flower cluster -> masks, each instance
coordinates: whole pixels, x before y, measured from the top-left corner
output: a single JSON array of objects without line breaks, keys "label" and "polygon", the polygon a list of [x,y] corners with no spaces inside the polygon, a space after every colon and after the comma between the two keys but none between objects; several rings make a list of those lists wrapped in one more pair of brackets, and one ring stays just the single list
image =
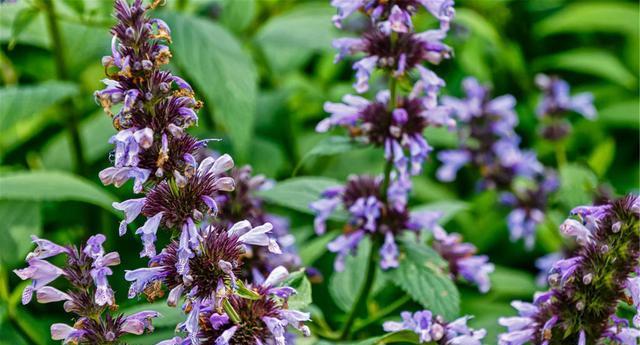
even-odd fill
[{"label": "flower cluster", "polygon": [[[520,149],[520,138],[515,131],[518,120],[515,110],[515,98],[509,94],[492,99],[488,88],[479,84],[476,79],[470,77],[463,80],[463,88],[466,94],[466,98],[443,97],[443,103],[453,109],[455,117],[459,125],[460,145],[458,149],[440,151],[437,158],[444,164],[437,171],[438,180],[449,182],[455,180],[458,170],[469,163],[478,169],[482,177],[479,188],[495,188],[502,192],[501,201],[512,208],[508,221],[512,240],[524,239],[528,248],[533,246],[536,225],[543,221],[548,195],[557,188],[557,180],[554,173],[545,170],[542,164],[538,161],[534,152]],[[530,184],[517,184],[517,180],[527,180]]]},{"label": "flower cluster", "polygon": [[499,323],[508,328],[508,333],[500,334],[499,341],[500,345],[517,345],[527,343],[551,345],[558,344],[575,344],[579,345],[609,343],[629,345],[636,344],[640,336],[640,313],[635,316],[633,322],[635,328],[629,328],[629,322],[616,316],[616,310],[620,302],[627,302],[640,311],[640,265],[640,200],[638,196],[631,195],[603,205],[578,207],[571,211],[572,217],[566,220],[559,228],[564,235],[574,237],[580,246],[572,256],[557,261],[550,270],[548,278],[551,290],[536,294],[532,303],[516,301],[511,304],[519,311],[519,316],[500,318]]},{"label": "flower cluster", "polygon": [[[187,344],[215,343],[220,344],[284,343],[284,335],[289,324],[307,336],[309,332],[302,322],[309,320],[309,314],[288,309],[287,300],[296,290],[279,284],[288,277],[288,270],[280,264],[293,268],[300,264],[299,258],[292,253],[292,239],[287,237],[286,222],[263,212],[260,201],[251,195],[256,189],[267,187],[263,177],[252,178],[250,168],[243,168],[228,172],[235,164],[228,154],[200,159],[207,141],[200,141],[186,133],[186,129],[198,123],[196,112],[202,105],[195,99],[192,88],[183,80],[160,68],[169,62],[171,55],[165,43],[171,43],[170,30],[162,20],[148,18],[147,12],[157,4],[144,7],[141,0],[136,0],[130,7],[125,0],[117,0],[115,7],[118,22],[111,31],[114,36],[112,55],[103,59],[107,75],[107,89],[96,92],[96,97],[114,119],[114,126],[119,132],[113,137],[115,166],[99,173],[103,183],[119,186],[130,178],[134,178],[134,193],[144,193],[144,197],[114,203],[113,207],[124,212],[125,218],[120,225],[120,235],[124,235],[129,224],[141,215],[147,219],[135,232],[142,237],[143,247],[140,256],[149,258],[148,267],[125,271],[125,279],[131,282],[129,298],[143,295],[149,300],[161,299],[168,290],[167,304],[177,306],[181,301],[187,320],[177,326],[177,331],[186,332],[186,339],[178,337],[162,343]],[[159,229],[167,229],[173,239],[158,254],[155,245]],[[123,102],[118,114],[111,113],[111,105]],[[278,239],[270,237],[273,227],[272,222],[278,227]],[[287,255],[282,255],[280,243],[287,249]]]},{"label": "flower cluster", "polygon": [[[336,62],[348,55],[365,54],[352,66],[356,71],[355,89],[359,94],[369,90],[369,79],[376,67],[387,74],[389,81],[389,90],[381,90],[372,101],[358,96],[346,95],[341,103],[326,102],[324,109],[332,115],[318,124],[316,131],[324,132],[335,126],[346,127],[353,138],[384,148],[386,160],[393,163],[400,174],[408,173],[415,175],[421,172],[422,164],[432,149],[422,134],[427,126],[452,126],[456,124],[448,117],[451,110],[438,104],[438,93],[445,83],[432,71],[421,65],[425,61],[436,64],[445,58],[449,58],[451,49],[442,42],[445,37],[454,14],[453,1],[400,1],[394,2],[371,0],[344,1],[334,0],[331,4],[338,8],[338,14],[334,18],[334,22],[339,28],[344,19],[357,11],[361,11],[371,18],[372,26],[359,38],[341,38],[334,41],[333,45],[339,51]],[[440,21],[440,28],[420,33],[414,32],[411,17],[418,9],[421,4]],[[420,77],[408,95],[398,95],[397,90],[398,81],[404,81],[408,73],[415,69]]]},{"label": "flower cluster", "polygon": [[312,203],[310,207],[316,213],[315,226],[316,233],[323,234],[326,230],[326,222],[335,210],[342,208],[347,210],[349,218],[343,233],[328,244],[328,249],[338,254],[335,263],[335,270],[343,271],[345,258],[356,251],[362,239],[367,235],[382,242],[379,252],[381,269],[398,268],[400,254],[397,241],[406,232],[420,233],[423,229],[433,233],[433,246],[449,263],[450,272],[454,278],[460,278],[477,285],[482,292],[488,291],[490,284],[488,274],[493,271],[493,265],[489,263],[487,256],[475,256],[476,249],[472,244],[462,243],[460,234],[449,234],[437,223],[443,213],[431,211],[409,212],[406,201],[408,184],[402,185],[401,181],[393,181],[389,187],[386,197],[381,196],[383,179],[369,176],[351,176],[345,186],[332,187],[323,192],[321,199]]},{"label": "flower cluster", "polygon": [[263,175],[253,175],[250,165],[232,169],[228,176],[235,180],[235,190],[231,192],[218,194],[215,199],[218,206],[218,216],[212,220],[214,224],[227,228],[235,223],[245,219],[253,226],[270,223],[274,226],[271,234],[283,253],[275,254],[263,247],[255,247],[246,253],[244,259],[246,266],[251,268],[252,275],[260,280],[279,265],[291,270],[295,270],[301,267],[302,263],[295,244],[295,239],[289,231],[288,219],[264,211],[263,200],[255,194],[260,191],[267,191],[273,187],[274,183]]},{"label": "flower cluster", "polygon": [[468,327],[467,322],[471,317],[465,316],[448,323],[439,315],[434,315],[428,310],[424,310],[413,313],[406,311],[401,313],[402,322],[388,321],[383,324],[383,327],[386,332],[393,332],[405,330],[415,332],[418,336],[419,343],[425,343],[471,345],[482,345],[481,341],[487,335],[484,329],[475,330]]},{"label": "flower cluster", "polygon": [[[50,241],[32,236],[33,242],[37,245],[36,249],[28,254],[26,260],[29,266],[13,272],[23,280],[31,279],[31,284],[24,289],[22,296],[22,304],[30,303],[35,291],[37,301],[41,303],[64,302],[64,311],[75,314],[75,323],[71,326],[61,323],[51,324],[51,335],[53,340],[61,340],[65,343],[82,344],[117,344],[119,338],[128,333],[138,335],[154,330],[150,320],[160,315],[154,311],[143,311],[130,315],[112,315],[112,311],[117,309],[113,292],[106,278],[113,273],[109,267],[120,264],[120,258],[117,252],[105,253],[102,245],[106,239],[104,235],[95,235],[88,240],[86,246],[78,248],[74,246],[61,246]],[[48,284],[63,276],[71,287],[64,292]],[[66,261],[63,267],[57,267],[45,259],[59,255],[66,254]]]},{"label": "flower cluster", "polygon": [[535,84],[542,90],[543,95],[537,109],[537,114],[544,122],[542,129],[542,137],[550,141],[559,141],[567,137],[571,130],[571,125],[565,118],[571,111],[579,114],[590,120],[595,119],[597,112],[593,104],[593,95],[586,92],[571,96],[569,84],[565,81],[554,76],[549,76],[542,74],[536,75]]}]

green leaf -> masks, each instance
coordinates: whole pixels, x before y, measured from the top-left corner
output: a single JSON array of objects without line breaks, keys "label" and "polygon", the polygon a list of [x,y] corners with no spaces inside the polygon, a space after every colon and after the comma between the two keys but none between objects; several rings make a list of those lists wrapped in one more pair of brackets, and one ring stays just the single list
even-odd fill
[{"label": "green leaf", "polygon": [[222,8],[220,16],[218,19],[224,26],[235,32],[241,32],[247,28],[251,23],[256,14],[256,0],[222,0]]},{"label": "green leaf", "polygon": [[343,136],[330,136],[320,141],[310,150],[303,156],[295,170],[297,171],[307,160],[317,157],[325,157],[351,151],[357,149],[366,148],[366,146],[353,140],[350,138]]},{"label": "green leaf", "polygon": [[329,283],[329,291],[334,301],[339,308],[345,312],[350,311],[365,280],[365,276],[367,271],[368,259],[371,248],[371,242],[367,236],[358,245],[357,255],[348,255],[345,260],[345,267],[343,271],[335,271],[331,277]]},{"label": "green leaf", "polygon": [[592,171],[587,168],[577,164],[568,164],[560,169],[560,188],[555,197],[568,209],[581,205],[586,205],[591,204],[593,192],[597,186],[598,181],[596,176]]},{"label": "green leaf", "polygon": [[174,44],[172,46],[176,63],[193,82],[195,87],[204,95],[206,105],[216,121],[226,129],[232,139],[232,143],[239,160],[247,159],[252,139],[256,108],[257,76],[255,67],[250,57],[242,49],[238,41],[223,27],[210,21],[190,16],[173,13],[167,13],[165,17],[171,27]]},{"label": "green leaf", "polygon": [[600,177],[603,177],[606,173],[611,165],[615,156],[616,147],[616,143],[614,139],[608,137],[608,139],[600,143],[592,152],[588,160],[588,164],[593,171]]},{"label": "green leaf", "polygon": [[39,10],[36,8],[27,7],[19,10],[12,24],[12,28],[11,37],[9,45],[9,49],[13,49],[16,43],[17,39],[24,30],[32,23],[39,13]]},{"label": "green leaf", "polygon": [[263,174],[267,176],[277,176],[279,172],[286,168],[286,162],[285,154],[280,146],[269,140],[257,137],[252,140],[250,154],[252,167],[254,172]]},{"label": "green leaf", "polygon": [[439,221],[440,224],[445,224],[449,221],[458,213],[465,210],[469,209],[468,203],[462,201],[454,200],[444,201],[436,202],[424,205],[419,205],[412,209],[412,213],[418,212],[431,211],[437,211],[442,212],[442,216]]},{"label": "green leaf", "polygon": [[74,83],[57,81],[52,81],[32,86],[12,86],[0,88],[0,132],[6,130],[21,121],[36,115],[51,106],[78,93],[79,89]]},{"label": "green leaf", "polygon": [[460,296],[455,285],[448,275],[446,263],[434,250],[427,246],[413,242],[407,239],[401,239],[402,251],[405,255],[401,256],[399,267],[385,272],[390,280],[411,296],[413,300],[417,301],[425,308],[438,315],[442,315],[446,319],[451,320],[457,316],[459,310]]},{"label": "green leaf", "polygon": [[326,247],[329,242],[336,236],[332,233],[328,233],[318,237],[304,241],[305,243],[303,245],[304,250],[299,251],[299,254],[303,263],[306,265],[312,265],[320,256],[326,252]]},{"label": "green leaf", "polygon": [[508,299],[519,298],[531,298],[532,295],[537,289],[534,278],[531,274],[521,271],[497,265],[496,264],[495,271],[490,275],[491,283],[491,293]]},{"label": "green leaf", "polygon": [[288,279],[284,282],[283,282],[282,286],[289,286],[295,289],[297,293],[290,297],[288,301],[288,305],[289,309],[299,310],[303,310],[307,308],[312,302],[312,288],[311,284],[307,278],[304,269],[291,273]]},{"label": "green leaf", "polygon": [[629,71],[619,59],[612,53],[606,50],[589,48],[581,48],[552,55],[545,56],[535,61],[534,65],[536,70],[558,69],[581,73],[589,74],[613,82],[630,89],[636,85],[637,78],[633,73]]},{"label": "green leaf", "polygon": [[534,26],[534,32],[540,36],[545,36],[562,33],[605,32],[610,33],[619,33],[631,36],[638,36],[637,25],[640,19],[637,4],[618,2],[577,2],[566,7],[541,21]]},{"label": "green leaf", "polygon": [[283,14],[272,18],[262,27],[255,37],[256,42],[263,48],[264,54],[273,70],[277,72],[284,72],[295,68],[308,59],[314,50],[330,50],[332,40],[336,37],[337,31],[331,23],[331,18],[335,12],[328,4],[310,3],[304,3]]},{"label": "green leaf", "polygon": [[[100,160],[107,162],[108,157],[107,153],[112,149],[112,145],[108,142],[110,137],[116,132],[113,128],[111,119],[100,110],[81,122],[79,128],[82,143],[84,144],[84,158],[89,163],[93,163]],[[69,136],[65,131],[54,136],[42,149],[42,158],[44,166],[50,170],[61,170],[70,171],[72,168],[72,160],[70,151]]]},{"label": "green leaf", "polygon": [[0,200],[0,219],[2,219],[0,226],[0,233],[4,239],[0,243],[0,259],[7,266],[12,267],[22,260],[27,252],[31,249],[32,245],[28,239],[30,235],[40,235],[42,231],[42,220],[39,203],[30,201],[18,201]]},{"label": "green leaf", "polygon": [[63,2],[77,14],[83,14],[85,9],[84,2],[84,0],[63,0]]},{"label": "green leaf", "polygon": [[[310,203],[319,199],[322,192],[328,188],[342,185],[339,181],[333,179],[322,177],[297,177],[279,182],[272,188],[268,190],[258,192],[257,195],[263,198],[266,202],[308,214],[313,214],[312,210],[308,207]],[[333,219],[341,219],[337,214]]]},{"label": "green leaf", "polygon": [[[390,333],[380,336],[364,340],[350,344],[357,345],[379,345],[397,343],[421,344],[417,333],[408,330],[399,331]],[[432,344],[430,343],[422,343],[425,344]]]},{"label": "green leaf", "polygon": [[629,100],[617,102],[599,111],[598,117],[597,121],[611,127],[630,128],[636,129],[640,127],[640,101],[638,98]]},{"label": "green leaf", "polygon": [[109,211],[117,213],[110,204],[118,199],[111,194],[83,178],[62,172],[46,171],[29,171],[25,172],[11,173],[0,176],[0,200],[54,201],[63,201],[68,200],[84,202],[100,206]]}]

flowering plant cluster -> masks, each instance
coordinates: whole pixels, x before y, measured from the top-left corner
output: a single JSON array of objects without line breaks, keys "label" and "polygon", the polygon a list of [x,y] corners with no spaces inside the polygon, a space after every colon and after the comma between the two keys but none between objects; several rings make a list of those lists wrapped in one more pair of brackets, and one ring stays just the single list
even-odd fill
[{"label": "flowering plant cluster", "polygon": [[[85,246],[61,246],[48,240],[32,236],[33,243],[38,247],[27,255],[28,267],[13,271],[21,280],[31,280],[24,290],[22,296],[22,303],[26,304],[31,301],[35,292],[37,301],[41,303],[64,302],[63,306],[65,311],[74,315],[75,322],[72,326],[62,323],[51,324],[51,336],[53,340],[60,340],[64,343],[81,344],[119,344],[121,337],[127,334],[139,335],[153,330],[152,319],[161,315],[154,311],[143,311],[128,315],[115,312],[118,308],[115,302],[114,293],[108,282],[107,277],[113,274],[110,267],[120,264],[120,258],[117,252],[105,253],[103,244],[107,238],[101,234],[90,237]],[[64,291],[49,285],[61,276],[69,283],[70,288]],[[64,266],[59,267],[45,260],[62,254],[65,256]]]},{"label": "flowering plant cluster", "polygon": [[508,332],[500,335],[499,340],[500,345],[539,344],[614,344],[635,345],[640,337],[640,314],[636,314],[631,328],[628,321],[617,316],[616,311],[621,303],[627,302],[639,311],[640,238],[640,200],[636,195],[629,196],[600,205],[578,207],[571,211],[572,216],[561,225],[560,230],[564,235],[574,237],[580,247],[573,256],[556,261],[548,275],[550,290],[535,295],[533,303],[516,301],[511,304],[518,310],[519,316],[500,318],[499,323],[508,328]]}]

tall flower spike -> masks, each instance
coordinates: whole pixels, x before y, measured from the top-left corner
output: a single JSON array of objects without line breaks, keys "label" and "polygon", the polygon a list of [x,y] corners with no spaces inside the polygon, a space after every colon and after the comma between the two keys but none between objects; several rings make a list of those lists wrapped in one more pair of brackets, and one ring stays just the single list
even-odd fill
[{"label": "tall flower spike", "polygon": [[[38,247],[26,257],[30,267],[13,271],[23,280],[31,279],[32,283],[23,291],[23,304],[29,303],[35,291],[38,303],[64,302],[64,311],[75,314],[73,327],[62,323],[51,324],[51,336],[53,340],[61,340],[65,343],[88,345],[93,344],[117,343],[120,337],[128,333],[139,335],[147,331],[154,331],[150,320],[160,315],[154,311],[144,311],[127,316],[120,314],[115,315],[111,313],[117,309],[113,291],[107,282],[107,276],[111,274],[110,266],[118,265],[121,261],[117,252],[106,253],[102,245],[106,239],[103,234],[90,237],[85,247],[78,248],[74,246],[63,247],[52,242],[32,236],[33,241]],[[66,262],[62,269],[42,259],[59,255],[66,254]],[[66,292],[48,285],[59,277],[64,277],[71,287]]]},{"label": "tall flower spike", "polygon": [[[576,208],[571,212],[573,217],[565,222],[562,229],[578,225],[573,222],[579,222],[590,231],[589,240],[581,241],[580,246],[571,257],[557,261],[550,272],[549,281],[551,288],[548,292],[536,294],[533,303],[526,303],[517,301],[512,304],[519,312],[519,316],[499,319],[500,324],[508,328],[508,332],[500,335],[498,344],[505,345],[522,344],[526,343],[550,345],[563,344],[590,344],[611,343],[628,345],[637,344],[640,332],[633,328],[629,328],[628,321],[619,319],[616,315],[616,309],[621,302],[627,302],[637,309],[637,273],[640,269],[639,263],[640,255],[640,199],[634,195],[630,195],[603,205]],[[575,232],[562,231],[568,235],[573,236]],[[580,231],[579,236],[586,236]],[[634,320],[639,318],[637,314]]]},{"label": "tall flower spike", "polygon": [[[325,111],[331,115],[319,123],[315,129],[321,133],[335,126],[345,127],[352,137],[384,149],[386,160],[393,163],[399,173],[415,175],[421,172],[422,164],[432,149],[422,134],[427,126],[455,126],[455,122],[449,117],[451,109],[438,104],[437,96],[444,83],[435,73],[423,66],[423,62],[437,64],[443,59],[451,57],[451,49],[442,42],[449,28],[448,22],[453,18],[453,1],[400,1],[396,2],[359,0],[355,1],[336,0],[331,3],[339,10],[333,21],[339,28],[343,19],[359,9],[371,18],[372,26],[359,38],[338,38],[332,44],[338,51],[336,62],[349,55],[363,55],[353,65],[356,79],[354,86],[356,92],[363,93],[369,90],[369,79],[376,69],[383,71],[391,81],[389,90],[379,91],[374,102],[358,96],[346,95],[341,103],[325,102]],[[440,29],[414,33],[411,17],[420,7],[424,7],[442,22]],[[397,95],[397,81],[406,77],[412,70],[420,77],[408,95]]]},{"label": "tall flower spike", "polygon": [[[507,218],[512,241],[524,239],[527,249],[533,248],[536,227],[544,220],[544,213],[548,196],[557,189],[558,183],[555,174],[551,171],[545,171],[544,166],[538,161],[534,152],[521,150],[519,146],[520,138],[515,131],[518,120],[515,111],[515,98],[508,94],[491,99],[489,88],[480,84],[476,79],[468,77],[462,83],[467,98],[443,97],[443,104],[452,108],[459,126],[460,148],[438,152],[438,158],[443,164],[437,171],[436,176],[440,181],[450,182],[455,180],[458,170],[467,165],[475,166],[481,175],[480,187],[496,189],[501,192],[501,202],[512,209]],[[515,180],[526,180],[528,184],[516,184]]]}]

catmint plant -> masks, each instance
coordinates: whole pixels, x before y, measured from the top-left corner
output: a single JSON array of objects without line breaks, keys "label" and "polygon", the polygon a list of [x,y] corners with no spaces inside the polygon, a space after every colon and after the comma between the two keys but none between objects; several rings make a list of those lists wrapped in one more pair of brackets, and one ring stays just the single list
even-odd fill
[{"label": "catmint plant", "polygon": [[495,189],[501,192],[500,201],[512,209],[507,219],[512,240],[524,239],[527,249],[534,245],[536,227],[544,220],[544,214],[549,194],[557,189],[558,183],[554,172],[547,169],[538,161],[534,152],[520,149],[520,138],[514,130],[519,120],[514,109],[516,101],[512,95],[504,95],[491,99],[489,88],[480,84],[475,78],[469,77],[464,80],[462,85],[467,97],[463,99],[444,97],[442,103],[454,109],[454,115],[459,126],[460,148],[452,150],[445,150],[438,153],[438,158],[443,164],[437,171],[437,178],[442,181],[450,182],[455,180],[458,170],[467,165],[472,165],[480,172],[481,178],[478,188],[483,189]]},{"label": "catmint plant", "polygon": [[419,343],[443,344],[458,345],[481,345],[481,342],[486,335],[486,331],[483,329],[475,330],[467,326],[467,322],[471,317],[465,316],[448,323],[440,315],[434,315],[430,310],[423,310],[412,313],[407,311],[401,313],[402,322],[388,321],[383,324],[383,329],[387,332],[394,332],[404,330],[412,331],[417,334]]},{"label": "catmint plant", "polygon": [[[149,18],[148,13],[158,2],[145,6],[141,0],[136,0],[130,5],[124,0],[117,0],[115,6],[117,23],[113,28],[112,54],[102,59],[107,74],[106,89],[96,92],[96,98],[112,118],[118,133],[110,139],[115,145],[113,166],[102,171],[99,176],[104,184],[114,184],[117,188],[130,179],[134,179],[134,193],[144,193],[143,197],[114,203],[113,207],[124,212],[125,218],[120,225],[120,235],[124,235],[129,224],[141,215],[147,220],[136,231],[142,238],[143,248],[139,256],[150,258],[148,267],[125,271],[125,279],[131,282],[129,297],[145,296],[149,300],[161,299],[168,290],[167,303],[175,308],[180,302],[187,317],[175,329],[187,335],[168,340],[162,344],[243,344],[266,343],[284,344],[288,325],[308,336],[310,332],[303,322],[309,320],[309,314],[287,308],[287,300],[296,290],[280,284],[289,276],[288,270],[275,260],[266,258],[271,254],[282,254],[278,241],[270,236],[273,226],[268,220],[275,220],[280,228],[284,222],[263,212],[258,201],[247,194],[265,182],[249,177],[250,171],[244,170],[227,173],[234,166],[233,159],[227,154],[197,160],[206,146],[207,140],[198,140],[185,131],[198,123],[197,111],[201,106],[189,84],[161,68],[172,58],[167,44],[171,43],[170,28],[162,20]],[[167,231],[173,236],[168,245],[158,253],[155,244],[159,228]],[[239,178],[241,189],[231,197],[222,195],[235,190],[235,178]],[[114,114],[111,107],[121,103],[120,110]]]},{"label": "catmint plant", "polygon": [[[29,267],[13,270],[23,280],[31,280],[24,290],[22,296],[22,303],[27,304],[32,300],[34,292],[39,303],[64,302],[63,307],[67,313],[73,314],[74,325],[56,323],[51,325],[51,336],[53,340],[60,340],[64,343],[83,344],[121,344],[120,338],[128,333],[137,335],[153,331],[152,320],[160,315],[154,311],[143,311],[128,315],[116,313],[117,307],[113,291],[108,282],[108,276],[112,275],[111,267],[120,264],[120,258],[117,252],[105,252],[103,244],[107,238],[101,234],[90,237],[85,246],[62,246],[45,239],[32,236],[32,242],[36,244],[36,249],[28,254],[26,260]],[[50,285],[61,276],[67,281],[69,287],[64,291]],[[63,254],[65,258],[64,266],[59,267],[45,260]]]},{"label": "catmint plant", "polygon": [[571,210],[571,217],[560,226],[561,233],[575,239],[580,246],[573,255],[555,262],[548,276],[550,290],[535,295],[533,303],[516,301],[511,304],[519,311],[519,316],[502,318],[498,322],[508,328],[508,332],[500,335],[499,340],[500,345],[539,344],[576,344],[580,345],[603,344],[614,344],[635,345],[640,337],[640,314],[635,314],[632,327],[628,321],[617,316],[616,311],[620,303],[626,302],[638,310],[640,286],[638,276],[640,269],[640,199],[634,194],[604,204],[593,206],[581,206]]}]

